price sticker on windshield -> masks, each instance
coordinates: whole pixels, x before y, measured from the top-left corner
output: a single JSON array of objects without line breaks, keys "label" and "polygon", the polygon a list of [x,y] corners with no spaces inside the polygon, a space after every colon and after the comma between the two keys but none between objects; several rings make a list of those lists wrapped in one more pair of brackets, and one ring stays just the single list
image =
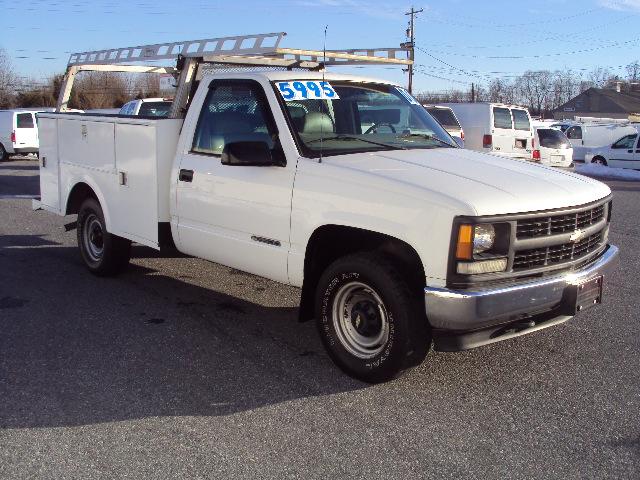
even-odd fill
[{"label": "price sticker on windshield", "polygon": [[328,81],[286,81],[284,82],[276,82],[276,86],[285,101],[302,100],[309,100],[326,99],[330,100],[339,99],[338,95]]}]

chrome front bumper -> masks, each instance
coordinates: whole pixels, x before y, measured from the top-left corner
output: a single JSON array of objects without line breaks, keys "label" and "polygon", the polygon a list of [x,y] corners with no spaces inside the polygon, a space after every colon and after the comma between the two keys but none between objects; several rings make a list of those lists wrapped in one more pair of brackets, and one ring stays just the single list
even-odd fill
[{"label": "chrome front bumper", "polygon": [[[607,276],[614,266],[618,255],[618,248],[609,244],[606,250],[596,259],[581,269],[524,283],[507,286],[477,289],[470,291],[425,287],[425,301],[427,317],[433,329],[437,349],[439,333],[444,332],[444,336],[450,339],[458,334],[494,328],[489,339],[476,338],[473,342],[463,342],[457,347],[443,345],[442,350],[458,350],[477,346],[534,331],[569,319],[571,315],[549,313],[566,311],[562,304],[567,301],[566,288],[602,275]],[[509,323],[527,321],[528,317],[533,320],[526,323],[529,327],[517,328],[506,335],[496,335],[496,328]],[[541,315],[544,320],[536,323],[535,315]]]}]

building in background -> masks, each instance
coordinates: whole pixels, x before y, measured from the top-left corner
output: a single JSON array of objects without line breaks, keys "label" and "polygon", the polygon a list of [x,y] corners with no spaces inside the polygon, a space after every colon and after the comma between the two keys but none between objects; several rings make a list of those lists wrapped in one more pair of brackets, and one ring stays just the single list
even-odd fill
[{"label": "building in background", "polygon": [[553,111],[554,118],[559,120],[572,119],[575,117],[588,117],[618,119],[626,119],[634,121],[640,114],[640,90],[637,85],[633,85],[628,91],[620,91],[619,85],[617,89],[590,88],[559,107]]}]

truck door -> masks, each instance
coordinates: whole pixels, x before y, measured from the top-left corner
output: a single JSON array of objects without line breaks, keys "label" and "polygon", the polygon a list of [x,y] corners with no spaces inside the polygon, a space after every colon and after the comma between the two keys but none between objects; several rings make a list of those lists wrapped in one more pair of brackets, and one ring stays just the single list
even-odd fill
[{"label": "truck door", "polygon": [[632,135],[627,135],[612,144],[610,158],[608,161],[609,166],[619,168],[638,168],[639,160],[637,152],[636,144],[638,136],[637,134],[630,134]]},{"label": "truck door", "polygon": [[15,141],[14,148],[21,149],[36,149],[38,145],[37,138],[37,130],[35,124],[34,114],[30,112],[24,112],[22,113],[17,113],[16,116]]},{"label": "truck door", "polygon": [[174,220],[177,224],[179,248],[184,252],[281,282],[287,282],[287,258],[289,246],[291,199],[296,164],[290,161],[285,167],[271,166],[221,165],[221,156],[225,144],[236,142],[265,142],[273,152],[281,152],[276,125],[264,90],[258,82],[251,80],[213,80],[210,85],[196,127],[182,145],[176,191],[176,202]]},{"label": "truck door", "polygon": [[514,139],[514,133],[511,112],[509,108],[497,107],[493,107],[493,116],[492,134],[493,150],[497,153],[508,155],[513,153]]}]

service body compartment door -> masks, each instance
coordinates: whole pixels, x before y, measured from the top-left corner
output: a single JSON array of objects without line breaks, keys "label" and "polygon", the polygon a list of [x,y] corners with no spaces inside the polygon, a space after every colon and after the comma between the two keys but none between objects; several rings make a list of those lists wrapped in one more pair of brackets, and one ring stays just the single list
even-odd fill
[{"label": "service body compartment door", "polygon": [[127,124],[115,124],[115,139],[116,175],[114,179],[118,184],[117,194],[112,203],[112,221],[114,230],[121,235],[142,244],[153,247],[158,247],[158,190],[156,152],[156,137],[157,133],[155,125]]},{"label": "service body compartment door", "polygon": [[57,212],[61,211],[60,200],[60,183],[58,149],[58,121],[54,118],[39,118],[39,135],[41,140],[40,151],[40,192],[42,205],[48,209]]}]

